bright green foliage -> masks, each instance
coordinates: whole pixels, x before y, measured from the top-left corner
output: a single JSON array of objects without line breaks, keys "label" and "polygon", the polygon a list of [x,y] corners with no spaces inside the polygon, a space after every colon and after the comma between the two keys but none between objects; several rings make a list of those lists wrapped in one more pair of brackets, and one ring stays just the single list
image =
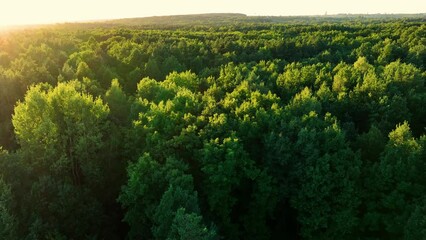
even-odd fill
[{"label": "bright green foliage", "polygon": [[113,57],[116,60],[127,65],[132,65],[136,66],[136,65],[140,64],[139,60],[142,60],[142,54],[139,45],[131,41],[126,41],[114,42],[109,45],[109,48],[107,52],[109,56]]},{"label": "bright green foliage", "polygon": [[187,158],[193,144],[198,144],[194,136],[199,121],[196,116],[201,112],[202,104],[200,101],[200,95],[192,92],[185,87],[178,87],[175,83],[171,84],[171,81],[176,80],[179,85],[179,79],[183,80],[185,76],[193,80],[194,84],[197,79],[194,75],[188,72],[179,74],[171,74],[166,81],[159,83],[149,79],[143,79],[138,85],[138,96],[133,107],[135,118],[133,122],[134,128],[132,133],[135,138],[132,141],[143,143],[137,147],[135,155],[144,152],[149,152],[154,158],[165,159],[175,151],[183,160]]},{"label": "bright green foliage", "polygon": [[355,69],[361,71],[362,73],[366,73],[372,70],[374,70],[374,67],[368,63],[368,61],[366,57],[359,57],[355,63],[353,64]]},{"label": "bright green foliage", "polygon": [[128,99],[126,95],[123,91],[117,79],[113,79],[110,88],[106,91],[105,96],[105,100],[107,103],[110,109],[111,113],[111,117],[120,124],[123,124],[127,122],[130,112],[130,105]]},{"label": "bright green foliage", "polygon": [[402,63],[400,61],[396,61],[391,63],[384,68],[383,76],[384,80],[389,83],[389,91],[392,93],[405,93],[409,91],[414,91],[419,88],[424,87],[425,78],[422,76],[420,71],[414,66],[410,64]]},{"label": "bright green foliage", "polygon": [[86,63],[82,61],[78,65],[76,73],[76,77],[79,79],[82,79],[84,77],[92,78],[94,77],[94,73],[93,72],[87,64],[88,63]]},{"label": "bright green foliage", "polygon": [[15,128],[15,132],[19,143],[23,149],[30,151],[33,158],[41,160],[29,163],[38,169],[38,171],[47,172],[63,177],[67,176],[77,185],[83,183],[85,176],[89,179],[91,174],[98,175],[97,171],[92,160],[93,153],[101,147],[102,132],[106,126],[106,118],[109,113],[109,107],[104,105],[100,99],[95,99],[91,96],[84,93],[79,83],[75,81],[68,83],[61,83],[53,89],[46,85],[38,85],[33,87],[27,92],[24,102],[18,104],[15,109],[15,113],[12,120]]},{"label": "bright green foliage", "polygon": [[315,66],[302,66],[298,64],[293,63],[286,66],[282,75],[278,76],[277,81],[277,86],[282,88],[283,95],[288,96],[292,96],[306,87],[311,88],[314,86],[315,81],[318,74],[316,70]]},{"label": "bright green foliage", "polygon": [[178,87],[186,88],[191,91],[194,92],[198,91],[200,83],[200,81],[197,76],[189,71],[181,73],[173,72],[168,75],[163,83],[166,87],[172,88],[174,84],[177,88]]},{"label": "bright green foliage", "polygon": [[312,92],[308,88],[304,88],[300,93],[296,94],[290,102],[290,104],[286,106],[288,112],[289,111],[291,115],[300,116],[307,114],[311,112],[319,113],[322,111],[322,107],[320,103],[316,98],[315,96],[312,96]]},{"label": "bright green foliage", "polygon": [[335,67],[334,71],[336,71],[336,74],[334,75],[332,89],[336,92],[347,92],[350,90],[352,90],[359,81],[360,75],[356,72],[355,72],[353,67],[349,65],[345,64],[340,64]]},{"label": "bright green foliage", "polygon": [[[100,150],[103,144],[101,140],[107,125],[106,118],[109,113],[109,109],[100,99],[96,99],[85,93],[78,81],[66,83],[60,83],[57,87],[53,88],[47,85],[37,85],[29,89],[24,100],[16,106],[13,121],[15,131],[23,156],[23,163],[29,170],[30,174],[36,176],[37,180],[32,185],[29,197],[37,203],[32,206],[33,211],[38,212],[37,219],[43,224],[37,236],[47,236],[51,231],[56,230],[76,236],[83,236],[95,230],[98,224],[88,224],[100,215],[100,207],[98,202],[90,193],[103,181],[101,160],[94,157],[96,152]],[[74,219],[80,219],[76,223]],[[85,205],[81,205],[84,201]]]}]

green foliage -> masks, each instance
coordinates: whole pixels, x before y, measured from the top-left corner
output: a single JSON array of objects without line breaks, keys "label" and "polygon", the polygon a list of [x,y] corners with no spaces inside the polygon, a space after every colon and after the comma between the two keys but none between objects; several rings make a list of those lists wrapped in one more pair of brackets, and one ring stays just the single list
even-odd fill
[{"label": "green foliage", "polygon": [[163,78],[163,76],[160,69],[158,62],[155,58],[150,58],[148,62],[145,65],[145,71],[148,76],[153,78],[157,80],[162,80]]},{"label": "green foliage", "polygon": [[219,142],[219,139],[206,143],[201,153],[201,159],[203,167],[202,170],[207,177],[203,185],[203,190],[207,194],[210,211],[214,212],[220,218],[220,222],[231,237],[237,237],[230,234],[237,234],[235,223],[231,223],[231,213],[238,200],[237,196],[233,196],[232,193],[244,187],[243,182],[255,179],[259,173],[257,169],[253,166],[253,162],[242,148],[237,139],[231,137]]},{"label": "green foliage", "polygon": [[118,200],[127,210],[124,219],[131,226],[129,236],[134,238],[146,236],[150,236],[150,225],[152,225],[152,218],[154,214],[156,206],[164,191],[165,181],[162,170],[158,162],[154,161],[148,154],[145,154],[134,164],[129,165],[128,170],[128,174],[129,178],[126,185],[123,188]]},{"label": "green foliage", "polygon": [[[380,161],[375,164],[371,172],[371,177],[375,182],[367,189],[381,189],[377,194],[371,195],[375,197],[368,202],[370,208],[368,213],[365,216],[371,230],[377,230],[379,226],[385,226],[381,231],[381,236],[393,239],[402,238],[405,231],[413,226],[413,222],[408,222],[418,217],[416,215],[418,211],[421,211],[423,199],[426,187],[423,172],[425,167],[422,155],[423,148],[418,139],[413,138],[408,123],[406,123],[397,126],[389,135],[389,140],[380,158]],[[414,233],[406,233],[410,235]]]},{"label": "green foliage", "polygon": [[389,91],[392,93],[396,92],[397,93],[407,93],[407,91],[415,91],[420,88],[425,86],[424,85],[425,80],[420,71],[414,66],[410,64],[402,63],[400,61],[396,61],[391,63],[384,68],[383,77],[385,81],[389,82]]},{"label": "green foliage", "polygon": [[[36,218],[42,225],[38,236],[46,236],[52,231],[59,231],[68,235],[83,236],[96,230],[99,224],[90,223],[101,214],[99,203],[90,193],[103,182],[101,159],[96,159],[96,152],[102,148],[102,139],[107,125],[106,118],[109,113],[109,109],[99,98],[95,99],[90,95],[84,93],[80,83],[74,81],[67,83],[59,83],[57,87],[53,88],[48,85],[37,85],[30,88],[25,96],[25,100],[17,105],[12,119],[23,156],[22,162],[29,170],[30,174],[37,179],[31,186],[29,198],[38,201],[30,208],[38,214]],[[74,219],[80,219],[76,223]],[[84,201],[85,205],[81,205]]]},{"label": "green foliage", "polygon": [[[359,160],[346,145],[340,129],[334,124],[324,129],[322,134],[313,129],[301,129],[298,135],[297,147],[301,147],[300,151],[303,159],[300,167],[302,171],[296,177],[301,184],[298,192],[295,197],[291,199],[292,203],[299,212],[299,220],[302,225],[302,236],[307,239],[336,239],[343,238],[347,239],[352,237],[358,223],[357,211],[359,204],[358,194],[359,190],[357,184],[360,168],[360,164]],[[322,146],[315,146],[315,143],[323,143]],[[295,169],[295,173],[299,172]]]},{"label": "green foliage", "polygon": [[410,216],[404,229],[404,239],[411,240],[418,239],[422,239],[426,237],[426,215],[425,210],[426,212],[424,200],[416,204],[415,208],[412,212]]},{"label": "green foliage", "polygon": [[193,92],[197,92],[199,88],[200,84],[200,81],[195,74],[194,74],[189,71],[181,73],[173,72],[168,75],[163,83],[166,87],[172,88],[174,84],[177,87],[187,88],[189,90]]},{"label": "green foliage", "polygon": [[313,88],[316,78],[318,74],[316,70],[315,66],[301,66],[301,64],[291,63],[285,67],[283,74],[278,76],[277,81],[277,86],[283,88],[283,96],[292,96],[297,93],[301,91],[304,87]]},{"label": "green foliage", "polygon": [[10,187],[1,179],[0,180],[0,237],[3,239],[17,239],[16,237],[17,223],[15,218],[12,214],[11,211],[11,207],[13,203],[12,195]]},{"label": "green foliage", "polygon": [[8,151],[0,151],[0,238],[9,239],[350,239],[423,239],[425,235],[425,139],[426,113],[424,15],[388,16],[267,17],[251,17],[235,14],[209,14],[203,15],[131,19],[85,24],[65,24],[44,28],[27,29],[0,35],[0,144]]},{"label": "green foliage", "polygon": [[[191,236],[195,234],[200,237],[204,235],[208,236],[213,235],[200,221],[197,193],[193,190],[193,181],[192,176],[184,173],[187,167],[182,162],[172,158],[167,159],[164,164],[159,163],[151,158],[150,154],[144,154],[137,162],[129,166],[128,171],[129,179],[127,185],[123,187],[119,200],[128,210],[124,219],[131,227],[129,235],[132,238],[147,237],[152,235],[157,239],[169,239],[172,234],[178,239],[185,239],[185,236]],[[187,224],[192,227],[197,227],[200,229],[192,229],[185,224]],[[190,222],[181,222],[188,217]],[[152,225],[151,229],[148,228]]]},{"label": "green foliage", "polygon": [[47,85],[38,85],[30,88],[25,97],[25,101],[16,106],[12,121],[14,125],[17,138],[20,145],[32,154],[35,159],[39,158],[40,162],[31,162],[30,164],[39,165],[41,171],[52,171],[59,176],[63,177],[64,171],[71,169],[73,174],[72,178],[75,184],[81,184],[83,175],[98,174],[92,170],[96,169],[93,162],[89,160],[93,155],[102,146],[102,132],[106,126],[105,120],[109,113],[109,107],[104,105],[100,99],[95,99],[90,95],[82,93],[81,84],[75,81],[68,83],[59,83],[57,87],[53,88]]},{"label": "green foliage", "polygon": [[185,69],[176,57],[172,55],[172,56],[169,57],[165,59],[162,65],[163,71],[167,76],[168,73],[177,72],[181,72],[185,70]]},{"label": "green foliage", "polygon": [[155,223],[153,229],[153,233],[156,239],[165,239],[170,234],[171,230],[172,223],[174,222],[178,210],[182,209],[186,210],[191,213],[199,213],[198,204],[198,199],[196,194],[190,189],[183,189],[179,186],[174,187],[174,185],[170,184],[169,188],[165,191],[158,206],[156,210],[153,218]]},{"label": "green foliage", "polygon": [[126,95],[123,91],[117,79],[113,79],[110,88],[106,91],[105,96],[105,100],[107,103],[110,109],[111,113],[111,117],[115,119],[119,124],[123,124],[127,122],[130,112],[130,105],[128,99]]},{"label": "green foliage", "polygon": [[216,235],[215,231],[209,229],[201,223],[201,217],[195,213],[186,213],[184,208],[178,209],[174,218],[171,227],[170,233],[167,238],[169,240],[174,239],[179,240],[190,239],[211,240],[218,239]]}]

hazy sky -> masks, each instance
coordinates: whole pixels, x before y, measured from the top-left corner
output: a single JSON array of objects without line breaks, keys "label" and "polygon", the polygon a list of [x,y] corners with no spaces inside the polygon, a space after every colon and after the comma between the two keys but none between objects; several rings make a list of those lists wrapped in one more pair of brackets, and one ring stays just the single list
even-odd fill
[{"label": "hazy sky", "polygon": [[346,13],[426,13],[426,0],[296,0],[292,1],[284,0],[259,0],[255,1],[249,0],[122,0],[118,1],[82,0],[1,0],[0,15],[0,25],[43,23],[98,19],[102,19],[149,16],[201,13],[223,12],[242,13],[250,15],[314,15],[327,13],[329,14]]}]

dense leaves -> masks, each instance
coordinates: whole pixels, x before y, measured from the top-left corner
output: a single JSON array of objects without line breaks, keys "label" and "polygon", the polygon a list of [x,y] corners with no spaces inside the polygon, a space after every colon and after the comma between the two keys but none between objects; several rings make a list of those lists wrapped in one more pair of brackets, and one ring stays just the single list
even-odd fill
[{"label": "dense leaves", "polygon": [[232,14],[222,21],[212,14],[204,24],[182,23],[182,17],[174,17],[176,25],[137,25],[137,19],[106,23],[70,24],[9,32],[0,35],[0,207],[0,239],[7,239],[294,239],[426,239],[426,143],[425,28],[424,19],[290,18],[248,18]]}]

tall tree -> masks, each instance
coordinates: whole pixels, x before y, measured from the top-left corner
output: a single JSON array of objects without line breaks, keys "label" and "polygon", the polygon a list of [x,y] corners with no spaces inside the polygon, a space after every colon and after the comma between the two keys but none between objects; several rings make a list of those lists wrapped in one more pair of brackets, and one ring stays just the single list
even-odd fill
[{"label": "tall tree", "polygon": [[[23,102],[18,103],[12,120],[23,158],[23,164],[30,169],[28,173],[34,180],[29,197],[36,203],[31,206],[23,206],[28,211],[35,212],[33,224],[38,222],[42,224],[36,235],[41,238],[50,234],[54,231],[58,231],[66,236],[79,238],[83,236],[95,233],[101,224],[99,220],[102,211],[99,202],[93,195],[94,191],[103,185],[104,177],[101,170],[105,163],[95,155],[102,147],[102,139],[106,130],[109,109],[100,98],[95,98],[87,94],[78,81],[66,83],[60,83],[54,88],[48,85],[37,85],[30,88],[27,93]],[[76,223],[75,219],[80,219]]]}]

